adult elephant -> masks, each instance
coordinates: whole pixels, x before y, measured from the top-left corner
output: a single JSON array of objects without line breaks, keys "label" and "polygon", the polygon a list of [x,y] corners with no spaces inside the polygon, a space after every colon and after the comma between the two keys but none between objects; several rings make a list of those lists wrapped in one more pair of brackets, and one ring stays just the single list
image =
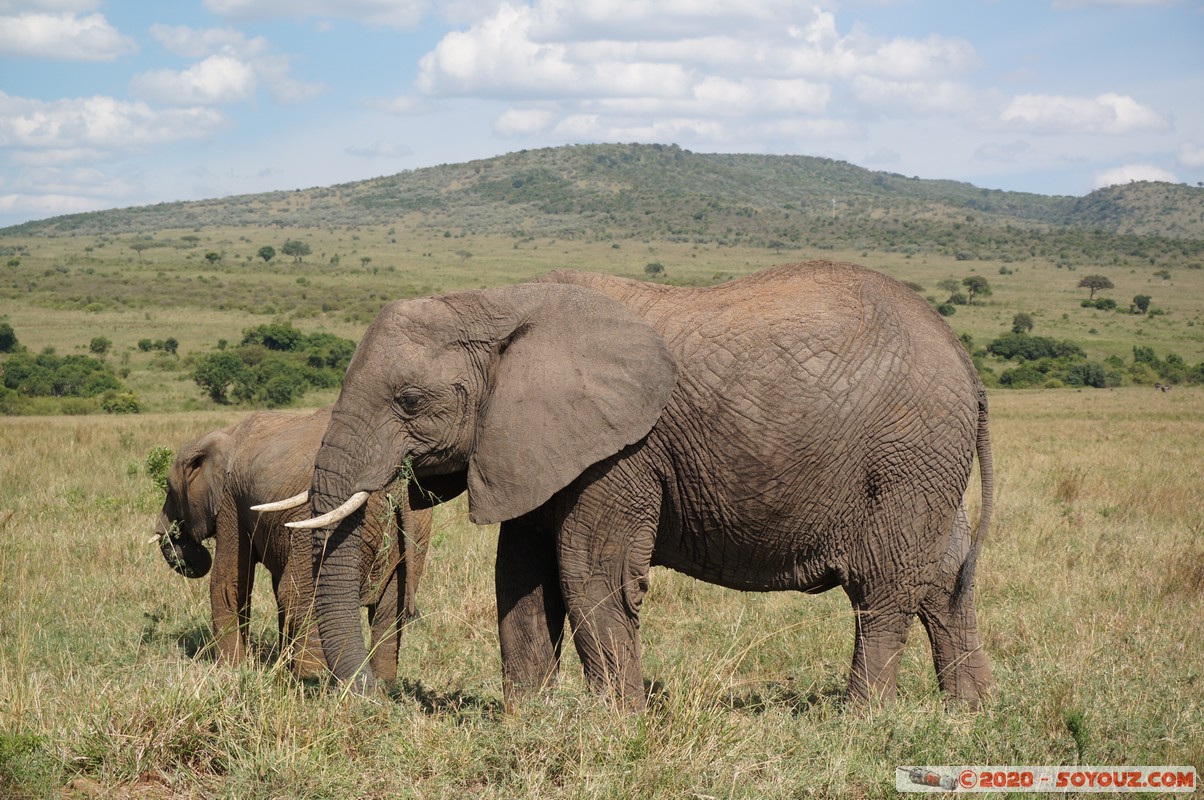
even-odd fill
[{"label": "adult elephant", "polygon": [[[842,586],[856,611],[856,637],[847,693],[856,700],[894,697],[898,663],[912,618],[918,614],[931,640],[940,686],[974,705],[992,684],[977,627],[971,587],[975,557],[993,505],[986,395],[972,363],[954,334],[922,298],[896,281],[854,264],[814,262],[778,267],[708,289],[677,288],[588,273],[554,272],[533,283],[392,303],[372,322],[353,359],[316,460],[311,494],[318,555],[326,559],[315,602],[327,658],[339,679],[373,683],[358,632],[356,559],[364,529],[357,505],[404,470],[437,493],[467,487],[469,514],[476,523],[500,523],[495,584],[506,701],[554,679],[566,612],[589,685],[638,708],[644,701],[638,627],[650,566],[661,565],[737,590],[819,592]],[[978,452],[983,494],[979,534],[972,538],[960,505]]]},{"label": "adult elephant", "polygon": [[[326,669],[321,644],[312,624],[313,582],[311,534],[287,529],[284,523],[308,517],[307,491],[318,446],[332,416],[329,407],[308,415],[258,411],[230,428],[213,431],[181,446],[169,472],[166,498],[155,527],[165,561],[179,573],[193,579],[209,575],[213,631],[219,657],[234,664],[245,657],[255,566],[261,562],[271,575],[277,605],[281,652],[293,652],[293,670],[299,675],[313,675]],[[431,511],[412,511],[405,502],[392,506],[382,490],[369,498],[360,550],[351,556],[357,581],[356,608],[367,605],[372,629],[372,667],[377,674],[391,679],[396,673],[399,626],[416,614],[416,594],[431,530]],[[202,541],[212,537],[217,541],[212,558]],[[291,500],[264,507],[258,505],[291,494]]]}]

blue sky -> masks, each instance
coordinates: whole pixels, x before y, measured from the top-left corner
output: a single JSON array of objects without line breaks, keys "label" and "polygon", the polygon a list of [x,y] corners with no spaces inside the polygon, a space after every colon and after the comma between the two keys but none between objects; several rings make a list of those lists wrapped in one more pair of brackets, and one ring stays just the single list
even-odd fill
[{"label": "blue sky", "polygon": [[781,0],[181,0],[165,3],[90,0],[0,0],[0,226],[80,211],[334,184],[542,146],[594,142],[670,142],[698,152],[751,152],[824,156],[906,175],[963,180],[988,188],[1075,195],[1129,180],[1204,181],[1204,0],[820,0],[813,5]]}]

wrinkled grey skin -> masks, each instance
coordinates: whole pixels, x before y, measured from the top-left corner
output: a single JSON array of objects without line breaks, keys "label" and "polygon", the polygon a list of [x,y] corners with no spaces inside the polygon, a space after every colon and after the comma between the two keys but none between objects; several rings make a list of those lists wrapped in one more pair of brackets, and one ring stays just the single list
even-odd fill
[{"label": "wrinkled grey skin", "polygon": [[[780,267],[707,289],[676,288],[587,273],[555,272],[529,284],[392,303],[371,324],[352,361],[316,462],[311,496],[315,515],[329,511],[354,492],[386,486],[406,463],[421,484],[447,497],[467,487],[470,516],[476,523],[500,523],[495,582],[506,702],[555,679],[566,615],[590,686],[636,708],[644,703],[638,616],[652,565],[665,566],[709,582],[747,591],[844,589],[856,612],[856,639],[847,693],[855,701],[894,697],[898,663],[912,618],[918,615],[931,640],[940,684],[949,694],[975,705],[992,684],[979,636],[972,593],[974,557],[991,511],[992,479],[985,392],[968,357],[947,324],[920,297],[894,280],[855,265],[815,262]],[[321,634],[335,675],[367,688],[374,681],[359,638],[353,557],[362,529],[354,516],[314,543],[324,567],[316,598]],[[980,460],[984,500],[978,538],[971,538],[962,503],[976,452]]]},{"label": "wrinkled grey skin", "polygon": [[[313,596],[311,532],[287,529],[283,523],[308,517],[308,506],[281,512],[255,512],[249,507],[303,492],[311,481],[314,456],[330,420],[330,407],[308,415],[260,412],[229,428],[208,433],[182,446],[169,472],[167,496],[155,527],[166,562],[185,577],[200,578],[212,571],[210,586],[213,629],[220,658],[234,664],[244,659],[255,565],[261,562],[270,573],[276,599],[282,652],[292,651],[292,669],[301,677],[325,673],[325,658],[311,617]],[[389,507],[385,491],[369,499],[363,549],[357,556],[358,604],[368,606],[372,628],[373,670],[386,679],[396,673],[399,625],[416,614],[415,596],[430,533],[430,512]],[[202,542],[211,536],[217,539],[212,559]]]}]

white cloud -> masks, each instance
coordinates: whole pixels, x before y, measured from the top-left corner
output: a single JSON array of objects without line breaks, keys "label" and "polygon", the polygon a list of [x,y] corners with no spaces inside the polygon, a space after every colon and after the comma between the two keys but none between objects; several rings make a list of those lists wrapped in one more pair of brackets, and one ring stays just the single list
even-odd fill
[{"label": "white cloud", "polygon": [[355,157],[375,159],[380,158],[388,158],[393,159],[407,157],[413,155],[412,149],[407,146],[378,140],[369,145],[359,146],[353,145],[344,149],[346,153]]},{"label": "white cloud", "polygon": [[975,105],[975,93],[968,86],[952,81],[906,81],[886,80],[872,76],[860,76],[851,81],[852,91],[858,102],[869,109],[900,113],[904,115],[949,114],[965,110]]},{"label": "white cloud", "polygon": [[153,109],[145,103],[124,101],[104,96],[46,101],[16,97],[0,92],[0,146],[67,154],[73,152],[83,154],[94,150],[124,152],[162,143],[207,137],[221,127],[226,119],[218,112],[209,108]]},{"label": "white cloud", "polygon": [[1032,148],[1026,141],[1015,141],[1005,144],[988,142],[983,144],[976,149],[974,154],[975,158],[980,161],[1010,164],[1015,163],[1023,156],[1031,152]]},{"label": "white cloud", "polygon": [[402,95],[391,98],[378,98],[367,101],[366,106],[375,110],[390,114],[406,116],[428,114],[435,110],[436,106],[428,100],[420,96],[412,95]]},{"label": "white cloud", "polygon": [[[932,36],[923,39],[875,37],[858,25],[846,34],[839,31],[833,14],[784,0],[542,0],[530,4],[504,5],[466,29],[448,33],[420,61],[415,87],[427,97],[468,97],[509,101],[514,105],[495,122],[495,131],[509,135],[551,134],[565,139],[666,141],[680,135],[694,141],[729,142],[754,129],[767,138],[782,137],[789,142],[862,132],[849,114],[899,108],[918,113],[960,113],[974,95],[958,78],[978,63],[974,48],[963,40]],[[831,109],[842,84],[850,86],[841,109]]]},{"label": "white cloud", "polygon": [[293,19],[304,19],[313,17],[355,20],[371,26],[381,26],[405,29],[416,27],[430,7],[428,0],[205,0],[204,6],[215,14],[239,20],[284,18]]},{"label": "white cloud", "polygon": [[31,12],[8,16],[0,16],[0,55],[90,61],[110,61],[138,49],[132,38],[121,34],[102,14],[95,13],[84,16],[68,12],[47,13]]},{"label": "white cloud", "polygon": [[1124,184],[1132,182],[1152,181],[1178,183],[1178,179],[1175,175],[1157,166],[1146,164],[1128,164],[1096,174],[1094,181],[1094,188],[1098,189],[1114,185]]},{"label": "white cloud", "polygon": [[1182,144],[1179,149],[1178,154],[1178,162],[1183,166],[1191,168],[1195,168],[1204,167],[1204,147],[1198,145],[1194,142],[1189,141]]},{"label": "white cloud", "polygon": [[1038,133],[1064,134],[1070,133],[1125,134],[1141,131],[1163,131],[1169,128],[1168,122],[1154,110],[1125,95],[1106,93],[1093,98],[1030,94],[1016,96],[1000,115],[1000,121],[1007,127]]},{"label": "white cloud", "polygon": [[507,110],[494,122],[493,131],[502,136],[523,136],[541,132],[549,128],[556,118],[556,112],[544,109],[524,109],[512,108]]},{"label": "white cloud", "polygon": [[41,194],[25,194],[13,193],[0,196],[0,212],[17,215],[22,218],[40,218],[98,210],[112,207],[114,203],[103,200],[75,195]]},{"label": "white cloud", "polygon": [[1053,7],[1059,9],[1070,9],[1096,7],[1143,7],[1165,5],[1174,5],[1180,0],[1054,0]]},{"label": "white cloud", "polygon": [[164,48],[177,55],[203,59],[181,71],[162,69],[139,74],[131,80],[131,89],[138,97],[169,105],[217,105],[250,100],[260,86],[265,86],[277,102],[292,103],[308,99],[323,91],[322,85],[304,83],[291,77],[291,60],[286,56],[269,53],[270,45],[264,37],[249,38],[238,31],[225,28],[195,29],[185,26],[154,25],[151,34]]},{"label": "white cloud", "polygon": [[47,150],[14,150],[9,155],[9,160],[18,165],[35,167],[60,165],[88,161],[94,161],[104,157],[103,151],[87,148],[64,148]]},{"label": "white cloud", "polygon": [[197,29],[187,26],[173,26],[156,24],[151,27],[151,34],[158,43],[170,52],[185,58],[201,58],[216,54],[235,55],[244,58],[248,58],[260,55],[268,49],[268,41],[261,36],[248,39],[242,32],[228,28]]},{"label": "white cloud", "polygon": [[139,97],[167,105],[217,105],[247,100],[255,93],[256,79],[254,71],[248,64],[234,57],[214,55],[207,58],[182,71],[166,70],[155,70],[135,76],[131,83],[131,89]]},{"label": "white cloud", "polygon": [[7,14],[31,12],[56,12],[79,13],[93,10],[100,6],[100,0],[0,0],[0,14]]}]

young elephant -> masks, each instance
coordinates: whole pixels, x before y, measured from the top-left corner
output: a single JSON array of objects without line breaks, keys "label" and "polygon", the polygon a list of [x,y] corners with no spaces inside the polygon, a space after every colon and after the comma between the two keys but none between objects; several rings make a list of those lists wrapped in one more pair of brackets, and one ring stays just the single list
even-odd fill
[{"label": "young elephant", "polygon": [[[253,506],[304,492],[310,484],[314,458],[330,419],[330,407],[309,415],[257,412],[232,427],[207,433],[181,447],[168,475],[167,496],[155,527],[165,561],[183,576],[200,579],[212,570],[210,588],[213,629],[220,657],[233,664],[244,659],[255,565],[262,562],[272,576],[282,652],[293,651],[292,670],[300,676],[319,674],[326,666],[315,625],[308,624],[314,595],[312,535],[287,529],[284,523],[308,516],[308,503],[294,510],[256,511]],[[390,678],[396,673],[399,626],[416,615],[415,598],[431,530],[431,510],[412,511],[401,488],[401,507],[391,506],[387,488],[371,495],[364,517],[365,534],[359,558],[360,604],[367,606],[372,629],[372,671]],[[202,541],[217,537],[212,559]]]}]

